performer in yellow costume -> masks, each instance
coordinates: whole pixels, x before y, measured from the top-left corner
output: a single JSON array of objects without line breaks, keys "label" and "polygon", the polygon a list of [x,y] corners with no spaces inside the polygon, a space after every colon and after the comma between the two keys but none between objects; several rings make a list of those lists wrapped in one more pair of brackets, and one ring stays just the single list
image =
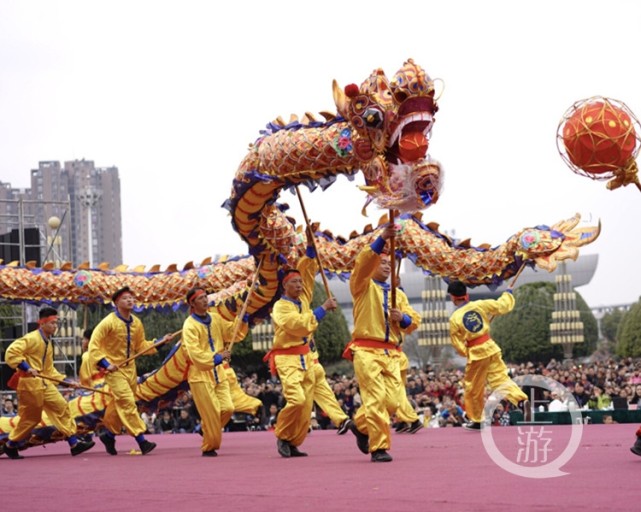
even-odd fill
[{"label": "performer in yellow costume", "polygon": [[62,381],[67,377],[57,371],[53,364],[53,347],[51,338],[57,330],[57,312],[54,308],[46,307],[39,311],[39,328],[16,340],[10,344],[5,353],[5,359],[8,365],[20,372],[17,387],[19,420],[10,434],[3,450],[11,460],[24,458],[18,453],[19,443],[28,438],[33,428],[41,422],[44,411],[53,425],[66,437],[74,456],[84,452],[94,446],[94,441],[85,442],[76,438],[76,426],[67,402],[52,382],[37,377],[41,375]]},{"label": "performer in yellow costume", "polygon": [[395,414],[396,419],[400,424],[395,431],[398,433],[406,433],[414,434],[423,427],[415,410],[408,399],[405,389],[407,381],[407,370],[409,366],[409,361],[407,355],[401,350],[398,352],[400,377],[403,388],[400,399],[400,404]]},{"label": "performer in yellow costume", "polygon": [[460,355],[467,358],[464,380],[464,406],[469,422],[462,426],[470,430],[481,430],[482,424],[486,383],[493,390],[500,388],[506,393],[504,397],[516,406],[522,401],[526,418],[528,409],[527,395],[508,377],[508,370],[502,358],[501,349],[490,336],[490,322],[494,316],[506,314],[513,309],[515,302],[511,289],[506,290],[497,300],[478,300],[470,302],[466,287],[462,282],[454,281],[447,288],[456,309],[450,318],[450,329],[451,343]]},{"label": "performer in yellow costume", "polygon": [[310,346],[313,364],[314,377],[313,400],[327,415],[332,422],[337,428],[337,435],[344,435],[350,428],[352,424],[351,420],[340,406],[333,391],[327,381],[325,369],[320,362],[315,342],[312,340]]},{"label": "performer in yellow costume", "polygon": [[310,307],[314,285],[314,278],[317,271],[314,249],[308,246],[305,256],[300,259],[297,268],[287,270],[281,281],[283,293],[280,299],[275,303],[272,314],[274,326],[274,342],[272,350],[264,357],[270,361],[270,368],[273,374],[277,372],[282,384],[286,405],[279,413],[275,430],[278,452],[283,457],[298,457],[308,455],[298,449],[305,439],[311,422],[311,414],[313,406],[315,381],[313,367],[313,359],[310,352],[309,340],[328,310],[336,309],[336,300],[330,296],[322,305],[312,311]]},{"label": "performer in yellow costume", "polygon": [[383,253],[386,241],[395,234],[395,226],[387,226],[372,244],[363,248],[357,257],[350,279],[350,289],[354,305],[354,327],[351,340],[343,356],[353,358],[355,374],[359,385],[362,403],[354,417],[355,426],[351,431],[356,435],[358,448],[364,453],[371,453],[371,462],[388,462],[393,459],[387,451],[391,447],[390,424],[390,415],[395,413],[405,392],[400,375],[398,351],[404,334],[409,334],[419,327],[420,316],[410,305],[405,293],[401,289],[396,290],[397,307],[392,307],[388,279],[391,273],[389,257]]},{"label": "performer in yellow costume", "polygon": [[[203,456],[214,457],[221,445],[223,427],[229,420],[233,412],[233,406],[230,393],[229,381],[222,363],[230,357],[230,352],[224,349],[224,342],[231,339],[235,323],[225,321],[216,313],[212,314],[208,312],[208,297],[204,289],[196,287],[188,291],[186,299],[192,311],[183,326],[181,346],[191,363],[188,373],[188,380],[193,398],[201,419],[203,438],[201,449]],[[238,331],[239,340],[247,334],[248,324],[244,321]],[[236,317],[235,322],[242,320]]]},{"label": "performer in yellow costume", "polygon": [[87,387],[100,388],[104,387],[104,370],[96,373],[90,366],[88,348],[90,339],[94,329],[86,329],[83,333],[81,348],[82,351],[81,356],[81,365],[78,374],[80,383]]},{"label": "performer in yellow costume", "polygon": [[262,402],[257,398],[246,394],[238,382],[237,376],[233,368],[225,361],[223,364],[229,384],[231,396],[231,400],[233,405],[233,412],[240,412],[250,414],[257,417],[262,406]]},{"label": "performer in yellow costume", "polygon": [[137,409],[135,398],[137,383],[136,366],[134,361],[122,365],[128,357],[150,347],[148,354],[156,353],[154,342],[145,340],[144,326],[140,320],[132,314],[134,306],[134,297],[129,287],[123,287],[115,292],[112,298],[115,310],[102,320],[93,330],[88,351],[89,367],[96,375],[100,369],[105,372],[105,383],[110,389],[113,399],[108,402],[103,418],[103,423],[106,429],[99,437],[109,454],[116,455],[115,436],[121,432],[123,426],[136,439],[143,456],[155,448],[156,444],[145,439],[146,426]]}]

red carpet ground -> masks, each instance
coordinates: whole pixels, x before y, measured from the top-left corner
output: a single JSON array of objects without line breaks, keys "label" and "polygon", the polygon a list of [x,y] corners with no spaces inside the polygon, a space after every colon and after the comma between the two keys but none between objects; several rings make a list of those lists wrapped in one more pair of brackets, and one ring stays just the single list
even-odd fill
[{"label": "red carpet ground", "polygon": [[[637,424],[585,425],[576,452],[562,468],[568,475],[552,478],[529,478],[509,473],[494,462],[484,447],[481,434],[453,428],[423,430],[414,435],[393,434],[392,463],[375,464],[357,450],[353,434],[337,436],[334,431],[316,431],[309,436],[302,448],[310,454],[307,458],[284,459],[277,454],[273,432],[237,432],[225,434],[218,458],[200,457],[200,436],[191,434],[149,436],[159,447],[147,456],[128,454],[136,445],[131,437],[118,437],[119,456],[108,456],[99,441],[93,449],[77,457],[70,457],[66,443],[58,443],[22,452],[26,459],[13,461],[0,456],[0,511],[151,511],[170,510],[175,512],[208,510],[225,511],[260,510],[313,512],[318,511],[504,511],[603,510],[632,511],[641,509],[639,484],[641,459],[630,452]],[[519,467],[538,467],[559,457],[568,444],[571,426],[549,426],[529,456],[538,453],[538,460],[522,459]],[[517,427],[491,428],[493,443],[508,461],[517,462],[517,450],[527,446]],[[553,439],[545,446],[543,438]]]}]

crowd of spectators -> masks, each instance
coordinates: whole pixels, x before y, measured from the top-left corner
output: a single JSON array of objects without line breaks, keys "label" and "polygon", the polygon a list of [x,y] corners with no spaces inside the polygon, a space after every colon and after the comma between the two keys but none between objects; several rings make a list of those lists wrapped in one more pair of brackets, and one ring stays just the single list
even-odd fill
[{"label": "crowd of spectators", "polygon": [[[560,383],[565,388],[550,391],[535,387],[533,397],[537,407],[550,412],[568,410],[569,394],[579,409],[608,410],[617,408],[636,409],[641,402],[641,359],[610,360],[583,364],[553,361],[546,363],[507,364],[512,378],[529,375],[536,379],[546,377]],[[406,388],[408,398],[426,427],[460,427],[464,421],[463,384],[463,368],[439,368],[429,364],[422,368],[413,367],[408,370]],[[285,405],[281,384],[276,378],[262,379],[255,373],[246,375],[238,371],[241,386],[246,393],[261,400],[263,405],[256,416],[236,412],[227,426],[226,430],[273,430],[279,412]],[[150,433],[181,433],[198,432],[200,427],[198,414],[190,394],[187,390],[181,393],[174,402],[155,412],[144,411],[142,415]],[[352,417],[355,411],[361,404],[357,383],[353,375],[332,374],[327,377],[340,405],[348,416]],[[509,412],[513,406],[508,403],[500,403],[495,407],[492,425],[510,425]],[[316,406],[313,412],[313,428],[322,429],[335,428],[325,413]],[[14,416],[17,410],[16,397],[8,395],[1,397],[1,416]]]}]

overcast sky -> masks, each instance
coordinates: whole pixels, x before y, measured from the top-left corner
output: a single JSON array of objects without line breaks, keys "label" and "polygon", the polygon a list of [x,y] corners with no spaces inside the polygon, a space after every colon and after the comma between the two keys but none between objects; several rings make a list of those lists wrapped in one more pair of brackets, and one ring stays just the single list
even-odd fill
[{"label": "overcast sky", "polygon": [[[391,78],[409,56],[445,85],[428,152],[446,168],[445,187],[439,203],[424,212],[424,217],[476,245],[486,242],[495,247],[524,227],[554,223],[579,211],[587,223],[603,222],[602,236],[582,252],[599,254],[599,265],[591,284],[577,289],[591,306],[635,302],[641,294],[641,276],[637,259],[641,249],[641,194],[634,186],[609,192],[603,184],[573,174],[558,155],[555,132],[563,113],[576,101],[598,95],[620,100],[641,116],[641,74],[639,70],[641,3],[633,0],[540,2],[488,1],[407,1],[396,4],[358,1],[277,2],[145,1],[21,1],[0,1],[0,179],[17,187],[29,187],[29,171],[45,160],[92,159],[97,166],[118,166],[122,190],[124,260],[129,266],[194,262],[219,254],[242,255],[248,251],[221,205],[229,195],[233,176],[248,147],[268,121],[294,113],[334,111],[331,82],[360,84],[378,66]],[[341,178],[326,192],[305,193],[308,216],[336,234],[346,235],[378,219],[380,213],[371,207],[368,220],[359,214],[365,198],[354,183]],[[292,206],[292,215],[303,223],[294,195],[280,198]]]}]

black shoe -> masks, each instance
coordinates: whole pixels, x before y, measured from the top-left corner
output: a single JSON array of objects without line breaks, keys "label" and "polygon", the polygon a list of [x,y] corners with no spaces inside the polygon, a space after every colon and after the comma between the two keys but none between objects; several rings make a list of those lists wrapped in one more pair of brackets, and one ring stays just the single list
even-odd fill
[{"label": "black shoe", "polygon": [[340,425],[338,428],[337,433],[339,435],[343,435],[349,430],[352,423],[352,419],[346,418]]},{"label": "black shoe", "polygon": [[349,428],[356,437],[357,446],[362,453],[367,454],[369,453],[369,439],[368,435],[364,434],[358,430],[358,429],[353,421]]},{"label": "black shoe", "polygon": [[[639,456],[641,456],[641,437],[637,437],[635,443],[630,449],[633,453]],[[6,444],[5,446],[5,453],[6,451]]]},{"label": "black shoe", "polygon": [[282,457],[287,458],[291,457],[291,447],[288,441],[285,441],[278,438],[277,441],[277,446],[278,452]]},{"label": "black shoe", "polygon": [[305,457],[309,455],[305,452],[301,452],[297,447],[290,444],[289,449],[290,447],[290,456],[293,457]]},{"label": "black shoe", "polygon": [[207,457],[216,457],[217,455],[217,454],[216,450],[208,450],[210,451],[206,451],[202,452],[202,456]]},{"label": "black shoe", "polygon": [[483,428],[480,422],[476,422],[470,421],[464,424],[461,426],[467,430],[475,431],[479,431]]},{"label": "black shoe", "polygon": [[371,455],[371,461],[374,462],[389,462],[393,460],[391,456],[391,455],[384,450],[382,449],[378,449],[380,450],[375,450]]},{"label": "black shoe", "polygon": [[91,441],[88,442],[84,441],[79,441],[72,447],[71,448],[71,454],[72,456],[76,456],[92,448],[95,444],[95,442]]},{"label": "black shoe", "polygon": [[408,423],[404,422],[401,422],[396,425],[395,430],[396,433],[404,433],[409,431],[410,426]]},{"label": "black shoe", "polygon": [[115,456],[117,453],[115,446],[115,438],[114,438],[106,432],[102,432],[99,436],[100,441],[103,443],[108,454]]},{"label": "black shoe", "polygon": [[6,444],[5,444],[4,448],[4,452],[10,459],[14,459],[16,460],[25,458],[23,456],[19,455],[17,447],[10,447]]},{"label": "black shoe", "polygon": [[423,428],[423,426],[421,422],[417,419],[410,425],[409,426],[406,433],[413,434],[417,432]]},{"label": "black shoe", "polygon": [[145,440],[138,444],[142,453],[142,455],[145,455],[151,452],[157,445],[156,443]]}]

